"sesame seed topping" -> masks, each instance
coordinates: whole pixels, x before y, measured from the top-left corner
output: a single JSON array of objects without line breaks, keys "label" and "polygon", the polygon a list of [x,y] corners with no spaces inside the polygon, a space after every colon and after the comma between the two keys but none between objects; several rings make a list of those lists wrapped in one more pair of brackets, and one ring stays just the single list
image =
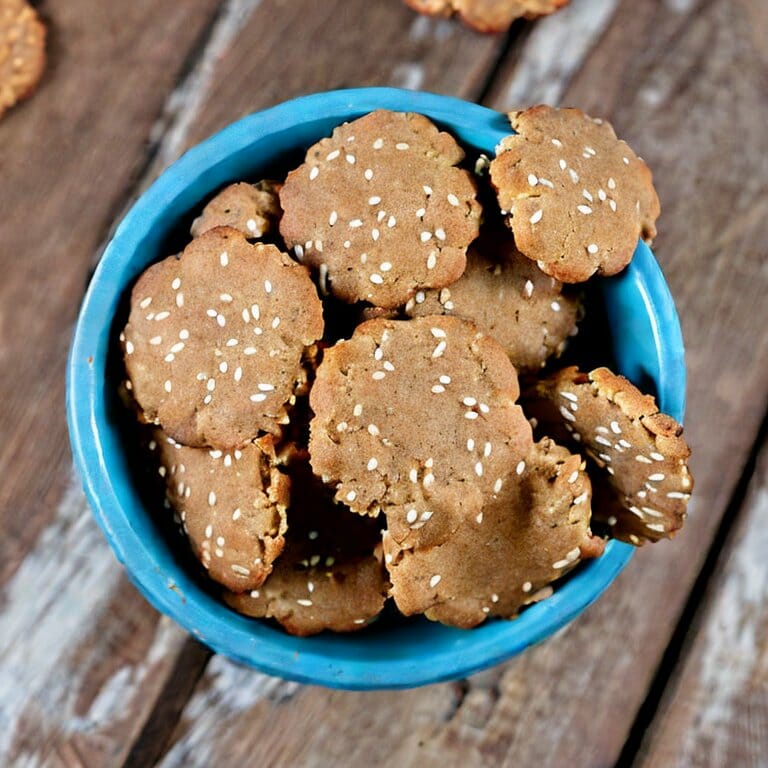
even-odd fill
[{"label": "sesame seed topping", "polygon": [[375,371],[372,375],[372,379],[377,381],[380,380],[384,379],[386,375],[384,371]]},{"label": "sesame seed topping", "polygon": [[567,164],[565,160],[564,159],[560,159],[559,162],[559,166],[561,170],[566,170],[567,166]]},{"label": "sesame seed topping", "polygon": [[313,605],[312,601],[308,599],[302,599],[297,599],[296,601],[298,605],[305,607],[309,607]]},{"label": "sesame seed topping", "polygon": [[354,416],[358,416],[362,415],[363,409],[363,405],[358,403],[354,406],[353,410],[353,414]]},{"label": "sesame seed topping", "polygon": [[592,208],[586,205],[577,205],[577,210],[581,213],[585,215],[588,215],[592,213]]},{"label": "sesame seed topping", "polygon": [[326,156],[326,161],[331,161],[339,157],[340,155],[340,150],[337,149],[332,151]]},{"label": "sesame seed topping", "polygon": [[567,409],[563,406],[560,406],[559,409],[560,414],[568,421],[572,422],[576,420],[575,416]]},{"label": "sesame seed topping", "polygon": [[654,482],[660,482],[664,480],[665,478],[665,474],[663,473],[655,473],[650,475],[649,474],[648,480]]},{"label": "sesame seed topping", "polygon": [[265,291],[267,294],[271,294],[272,290],[272,284],[269,280],[265,280],[264,283],[264,287]]},{"label": "sesame seed topping", "polygon": [[208,505],[212,507],[215,506],[217,499],[216,495],[214,491],[210,491],[208,495]]},{"label": "sesame seed topping", "polygon": [[561,307],[560,303],[556,301],[552,301],[551,303],[551,307],[553,311],[558,312],[560,311]]},{"label": "sesame seed topping", "polygon": [[418,218],[422,218],[425,216],[426,212],[425,208],[420,208],[416,210],[416,215]]},{"label": "sesame seed topping", "polygon": [[588,491],[587,493],[586,491],[574,498],[573,503],[573,505],[579,505],[583,503],[587,500],[588,496]]},{"label": "sesame seed topping", "polygon": [[458,197],[454,194],[450,192],[447,196],[447,199],[450,205],[454,206],[454,207],[459,205],[459,201]]},{"label": "sesame seed topping", "polygon": [[651,459],[650,459],[643,455],[639,454],[634,458],[639,462],[642,463],[650,464],[652,463]]},{"label": "sesame seed topping", "polygon": [[346,495],[346,497],[345,497],[348,502],[352,502],[356,499],[357,495],[356,491],[352,490],[350,490]]},{"label": "sesame seed topping", "polygon": [[216,319],[217,323],[220,327],[224,327],[226,323],[225,317],[221,314],[217,314]]},{"label": "sesame seed topping", "polygon": [[267,395],[263,393],[258,393],[250,395],[250,400],[255,403],[266,401]]},{"label": "sesame seed topping", "polygon": [[430,253],[427,259],[426,265],[429,270],[433,269],[436,265],[436,255],[434,251]]},{"label": "sesame seed topping", "polygon": [[538,179],[535,174],[529,174],[527,178],[529,186],[535,186],[537,185],[539,180]]},{"label": "sesame seed topping", "polygon": [[375,457],[371,457],[373,458],[370,458],[367,464],[367,470],[370,471],[374,471],[378,466],[378,461]]},{"label": "sesame seed topping", "polygon": [[661,454],[657,452],[650,452],[650,457],[656,461],[664,461],[665,457]]},{"label": "sesame seed topping", "polygon": [[464,415],[466,419],[472,420],[476,420],[479,416],[478,412],[472,411],[466,411]]},{"label": "sesame seed topping", "polygon": [[441,580],[441,576],[437,574],[434,574],[430,579],[429,584],[431,588],[433,588],[437,586],[437,585]]},{"label": "sesame seed topping", "polygon": [[406,519],[408,523],[415,523],[418,518],[418,513],[416,509],[411,509],[407,511]]},{"label": "sesame seed topping", "polygon": [[442,356],[447,346],[446,340],[442,340],[436,346],[432,353],[432,358],[437,358]]},{"label": "sesame seed topping", "polygon": [[227,251],[222,251],[224,252],[221,252],[219,257],[221,266],[224,267],[228,266],[229,261],[229,257]]},{"label": "sesame seed topping", "polygon": [[519,476],[523,474],[525,470],[526,466],[526,464],[524,460],[520,460],[522,461],[519,461],[516,467],[516,474]]},{"label": "sesame seed topping", "polygon": [[384,142],[382,138],[377,138],[373,143],[372,145],[373,149],[378,150],[382,148],[384,144]]},{"label": "sesame seed topping", "polygon": [[172,390],[172,385],[170,380],[166,380],[164,384],[164,390],[169,394]]},{"label": "sesame seed topping", "polygon": [[356,159],[354,155],[350,154],[346,154],[346,160],[349,164],[354,165],[356,161]]},{"label": "sesame seed topping", "polygon": [[409,471],[409,480],[413,483],[417,483],[418,481],[418,472],[416,468],[411,468]]},{"label": "sesame seed topping", "polygon": [[446,235],[445,231],[441,228],[437,228],[435,231],[435,235],[439,240],[444,241],[446,240]]},{"label": "sesame seed topping", "polygon": [[425,242],[429,241],[432,237],[432,233],[431,233],[427,231],[422,231],[420,235],[421,242],[425,243]]},{"label": "sesame seed topping", "polygon": [[371,282],[378,285],[383,284],[384,280],[384,279],[381,275],[377,273],[372,273],[369,278],[370,282]]},{"label": "sesame seed topping", "polygon": [[310,170],[309,175],[310,180],[312,180],[316,179],[319,174],[319,167],[315,166]]},{"label": "sesame seed topping", "polygon": [[433,193],[433,189],[429,186],[424,184],[423,189],[424,193],[428,196],[431,196]]},{"label": "sesame seed topping", "polygon": [[529,220],[531,224],[535,224],[542,220],[543,213],[543,209],[539,209],[532,214]]},{"label": "sesame seed topping", "polygon": [[365,170],[364,175],[365,179],[369,181],[373,179],[374,174],[372,170],[370,168]]},{"label": "sesame seed topping", "polygon": [[152,338],[151,338],[149,342],[152,345],[159,345],[162,341],[162,337],[160,336],[156,336]]},{"label": "sesame seed topping", "polygon": [[338,219],[338,214],[336,210],[332,211],[329,217],[329,225],[333,227],[336,223]]}]

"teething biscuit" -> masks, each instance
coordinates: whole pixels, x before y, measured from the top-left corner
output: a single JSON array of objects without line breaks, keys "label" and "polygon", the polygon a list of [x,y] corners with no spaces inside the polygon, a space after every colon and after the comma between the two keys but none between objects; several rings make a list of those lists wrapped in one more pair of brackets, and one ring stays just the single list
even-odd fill
[{"label": "teething biscuit", "polygon": [[523,17],[530,19],[540,16],[550,14],[566,4],[570,0],[404,0],[410,7],[420,13],[448,17],[455,13],[468,25],[481,32],[501,32],[507,30],[516,19]]},{"label": "teething biscuit", "polygon": [[509,234],[496,232],[482,236],[469,248],[466,271],[454,284],[440,290],[421,291],[405,305],[405,313],[411,316],[442,314],[456,315],[472,321],[502,345],[519,372],[534,372],[543,367],[548,359],[561,353],[569,336],[575,331],[579,305],[578,296],[563,293],[561,283],[545,274],[532,262],[518,253]]},{"label": "teething biscuit", "polygon": [[281,213],[278,195],[281,184],[275,181],[263,180],[253,185],[243,182],[233,184],[223,189],[205,207],[201,215],[194,220],[191,229],[192,236],[197,237],[209,230],[219,226],[227,226],[238,230],[250,239],[260,238],[276,229]]},{"label": "teething biscuit", "polygon": [[456,280],[464,270],[467,247],[478,234],[480,207],[475,198],[475,186],[469,173],[456,167],[465,154],[456,141],[421,115],[379,110],[335,129],[331,137],[322,140],[308,150],[304,164],[290,173],[279,195],[284,214],[279,229],[289,248],[293,248],[299,260],[313,267],[333,295],[349,303],[363,300],[388,309],[404,304],[419,288],[441,288]]},{"label": "teething biscuit", "polygon": [[328,491],[311,473],[307,464],[291,471],[293,495],[289,510],[285,549],[276,562],[270,576],[260,588],[239,594],[224,594],[226,603],[244,615],[261,618],[274,618],[292,635],[307,636],[327,629],[338,632],[356,631],[366,627],[381,611],[387,598],[388,582],[382,562],[379,526],[373,521],[354,514],[333,502]]},{"label": "teething biscuit", "polygon": [[168,434],[185,445],[227,449],[245,444],[262,432],[277,434],[288,419],[286,408],[305,379],[301,355],[323,332],[322,306],[307,271],[272,245],[250,245],[238,231],[224,227],[211,230],[189,243],[180,258],[170,257],[146,269],[132,291],[130,318],[124,330],[125,363],[135,397],[149,422],[161,425]]},{"label": "teething biscuit", "polygon": [[491,496],[499,492],[512,468],[528,453],[532,441],[530,425],[515,401],[519,393],[516,373],[500,345],[467,321],[447,316],[433,316],[404,321],[377,319],[358,326],[350,340],[341,342],[326,351],[309,398],[313,412],[309,448],[313,470],[336,490],[336,499],[359,513],[374,516],[384,507],[390,534],[399,545],[436,544],[448,538],[464,519],[475,519]]},{"label": "teething biscuit", "polygon": [[683,428],[670,416],[660,413],[653,397],[643,394],[627,380],[602,367],[584,374],[575,367],[569,367],[535,384],[525,395],[526,411],[537,419],[539,430],[558,439],[575,441],[602,471],[594,475],[595,499],[593,518],[610,525],[612,536],[636,545],[671,537],[682,527],[693,484],[687,465],[690,450],[682,436]]},{"label": "teething biscuit", "polygon": [[599,556],[603,548],[602,541],[593,537],[589,528],[591,488],[581,459],[547,439],[532,446],[525,459],[510,467],[501,490],[489,498],[476,518],[464,520],[440,546],[400,547],[389,532],[384,533],[385,559],[392,583],[392,593],[398,607],[405,615],[425,612],[428,618],[459,627],[469,628],[481,623],[489,616],[514,617],[521,607],[551,594],[550,583],[564,575],[583,558]]},{"label": "teething biscuit", "polygon": [[158,463],[158,470],[166,485],[166,498],[179,517],[192,549],[212,579],[236,592],[258,588],[272,570],[272,563],[283,549],[290,484],[288,478],[276,468],[272,436],[267,437],[232,451],[213,450],[183,446],[157,428],[149,445]]},{"label": "teething biscuit", "polygon": [[24,0],[0,0],[0,116],[19,101],[30,96],[41,78],[45,65],[45,51],[46,29],[39,19],[34,9]]},{"label": "teething biscuit", "polygon": [[613,275],[623,269],[631,260],[639,237],[650,241],[656,234],[655,222],[660,210],[650,171],[625,142],[618,140],[609,123],[594,120],[578,110],[538,106],[508,115],[516,134],[504,139],[497,148],[497,155],[490,167],[491,180],[519,250],[548,274],[566,283],[586,281],[593,274]]}]

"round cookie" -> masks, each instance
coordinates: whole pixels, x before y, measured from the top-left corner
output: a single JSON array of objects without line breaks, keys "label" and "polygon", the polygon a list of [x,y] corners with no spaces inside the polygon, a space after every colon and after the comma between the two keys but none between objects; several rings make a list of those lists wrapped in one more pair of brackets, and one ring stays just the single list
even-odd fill
[{"label": "round cookie", "polygon": [[497,155],[490,167],[491,181],[520,251],[548,274],[566,283],[583,282],[594,274],[612,275],[622,270],[631,260],[639,237],[650,241],[656,234],[655,222],[660,210],[650,171],[625,142],[618,140],[609,123],[591,118],[578,110],[538,106],[508,115],[516,134],[506,137],[497,148]]},{"label": "round cookie", "polygon": [[219,226],[229,226],[241,232],[249,239],[260,238],[276,230],[281,214],[278,195],[281,183],[269,180],[262,180],[255,184],[240,182],[228,186],[216,195],[205,207],[200,216],[193,221],[190,232],[194,238],[209,230]]},{"label": "round cookie", "polygon": [[290,485],[289,478],[277,469],[272,437],[268,436],[234,451],[213,450],[183,446],[156,428],[148,446],[158,461],[158,470],[166,485],[166,498],[178,516],[194,553],[213,580],[236,592],[255,589],[262,585],[272,569],[272,563],[283,549]]},{"label": "round cookie", "polygon": [[328,491],[311,473],[307,464],[291,470],[294,492],[289,510],[285,549],[275,564],[271,574],[261,588],[240,594],[225,593],[224,598],[228,605],[243,614],[258,618],[275,618],[290,634],[305,636],[328,630],[346,632],[363,629],[380,613],[387,598],[389,584],[382,562],[381,533],[375,521],[354,514],[333,502]]},{"label": "round cookie", "polygon": [[468,172],[455,167],[464,157],[464,151],[450,135],[441,131],[423,115],[379,110],[335,129],[331,138],[323,139],[308,150],[304,164],[290,173],[279,195],[284,214],[279,229],[289,248],[293,248],[299,260],[315,268],[333,295],[349,303],[363,300],[387,309],[402,305],[420,288],[439,288],[454,282],[464,271],[467,247],[478,234],[480,213],[474,182]]},{"label": "round cookie", "polygon": [[581,302],[575,294],[563,294],[561,282],[545,274],[532,262],[519,254],[509,234],[504,232],[493,232],[482,236],[468,250],[466,271],[454,284],[441,290],[421,291],[405,305],[405,313],[410,316],[445,314],[456,315],[474,322],[503,346],[511,361],[520,372],[537,372],[551,356],[557,356],[563,351],[568,337],[575,332]]},{"label": "round cookie", "polygon": [[385,507],[390,535],[400,544],[437,544],[448,538],[464,520],[476,518],[489,498],[501,488],[512,468],[527,454],[532,442],[531,428],[516,400],[519,393],[516,373],[500,345],[467,321],[447,316],[432,316],[405,321],[379,319],[360,324],[350,340],[340,342],[326,351],[309,398],[313,412],[309,448],[313,470],[336,490],[336,499],[359,513],[374,516]]},{"label": "round cookie", "polygon": [[206,232],[187,246],[180,258],[170,257],[146,269],[132,290],[130,318],[124,330],[123,351],[133,394],[149,422],[161,425],[168,434],[185,445],[226,449],[242,445],[263,432],[277,434],[288,419],[286,408],[307,377],[301,363],[306,350],[323,332],[322,306],[306,269],[271,245],[250,245],[239,231],[223,227]]},{"label": "round cookie", "polygon": [[583,558],[595,557],[602,553],[603,542],[592,535],[589,527],[591,490],[582,459],[546,438],[533,446],[525,460],[512,467],[504,486],[486,502],[479,518],[465,520],[442,546],[402,548],[387,531],[384,535],[385,559],[392,583],[392,594],[400,611],[407,615],[424,612],[428,618],[463,628],[475,627],[489,616],[513,618],[521,607],[551,594],[550,583],[564,575]]},{"label": "round cookie", "polygon": [[691,451],[682,436],[683,427],[669,416],[659,412],[654,397],[643,394],[626,379],[602,367],[585,374],[574,367],[568,367],[534,385],[525,395],[526,412],[534,416],[542,433],[578,444],[600,470],[593,475],[595,490],[594,519],[607,524],[613,537],[636,545],[671,537],[682,527],[693,485],[687,463]]},{"label": "round cookie", "polygon": [[45,50],[46,30],[33,8],[24,0],[0,0],[0,118],[8,108],[31,95],[42,75],[45,65]]},{"label": "round cookie", "polygon": [[569,2],[569,0],[405,0],[406,4],[418,12],[429,15],[450,16],[455,13],[459,15],[462,21],[478,31],[490,33],[506,31],[516,19],[523,17],[529,19],[552,13]]}]

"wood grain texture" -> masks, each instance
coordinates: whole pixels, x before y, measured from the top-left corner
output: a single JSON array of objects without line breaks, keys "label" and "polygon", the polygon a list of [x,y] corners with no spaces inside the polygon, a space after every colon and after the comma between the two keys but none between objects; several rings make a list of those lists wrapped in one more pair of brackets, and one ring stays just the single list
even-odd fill
[{"label": "wood grain texture", "polygon": [[0,585],[6,582],[51,517],[66,486],[69,462],[64,414],[64,368],[70,333],[94,254],[131,179],[145,161],[148,137],[166,96],[216,8],[218,0],[193,0],[185,4],[144,0],[118,5],[94,0],[43,3],[40,10],[50,29],[48,68],[36,96],[7,114],[0,124],[0,270],[0,391],[3,403],[0,413],[0,513],[4,534],[0,541]]},{"label": "wood grain texture", "polygon": [[636,765],[640,768],[731,766],[749,768],[764,767],[768,750],[768,558],[768,444],[764,444],[745,503],[708,588],[704,608],[691,632],[693,638],[677,676],[671,681],[652,728],[647,735]]},{"label": "wood grain texture", "polygon": [[[356,758],[369,764],[444,765],[446,760],[477,766],[562,765],[612,766],[617,759],[710,544],[756,434],[768,393],[768,336],[744,330],[765,327],[768,311],[762,299],[768,286],[758,226],[768,213],[764,159],[767,155],[764,40],[753,33],[761,14],[758,2],[625,2],[606,27],[585,21],[601,45],[563,47],[588,59],[552,71],[564,73],[557,91],[564,100],[611,119],[654,168],[664,207],[657,250],[678,304],[688,348],[690,379],[687,435],[694,448],[693,470],[698,482],[688,526],[677,540],[643,549],[600,602],[547,643],[502,666],[464,682],[399,693],[358,694],[299,688],[274,681],[265,696],[266,679],[218,660],[207,672],[181,723],[163,765],[194,765],[231,760],[267,744],[276,765],[326,765],[343,758],[353,765]],[[493,106],[503,109],[539,99],[542,79],[521,71],[537,64],[534,32],[520,51],[513,52],[514,64],[491,91]],[[511,83],[531,83],[529,99],[519,84],[515,105],[503,102]],[[228,697],[220,681],[228,676],[237,680],[237,707]],[[572,8],[584,13],[591,6],[577,1]],[[281,739],[283,733],[301,733],[301,739]],[[370,727],[385,721],[388,728]]]}]

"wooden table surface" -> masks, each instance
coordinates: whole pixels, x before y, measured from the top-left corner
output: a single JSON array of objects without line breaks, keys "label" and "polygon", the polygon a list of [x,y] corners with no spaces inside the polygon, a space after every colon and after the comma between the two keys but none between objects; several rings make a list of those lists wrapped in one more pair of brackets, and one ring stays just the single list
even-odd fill
[{"label": "wooden table surface", "polygon": [[[544,21],[517,23],[506,36],[481,36],[454,23],[417,17],[397,0],[44,0],[37,5],[50,26],[49,66],[39,92],[0,123],[0,765],[40,766],[452,766],[767,766],[768,762],[768,454],[765,421],[768,392],[768,9],[766,0],[579,0]],[[608,119],[652,167],[663,206],[655,249],[677,302],[686,341],[689,381],[686,427],[697,485],[687,526],[677,540],[642,549],[601,600],[549,641],[496,668],[463,680],[404,692],[349,693],[308,687],[267,677],[215,656],[150,607],[130,585],[93,521],[72,469],[64,416],[64,370],[70,333],[89,274],[125,207],[184,149],[244,114],[305,92],[376,83],[454,94],[504,110],[541,102],[571,104]]]}]

